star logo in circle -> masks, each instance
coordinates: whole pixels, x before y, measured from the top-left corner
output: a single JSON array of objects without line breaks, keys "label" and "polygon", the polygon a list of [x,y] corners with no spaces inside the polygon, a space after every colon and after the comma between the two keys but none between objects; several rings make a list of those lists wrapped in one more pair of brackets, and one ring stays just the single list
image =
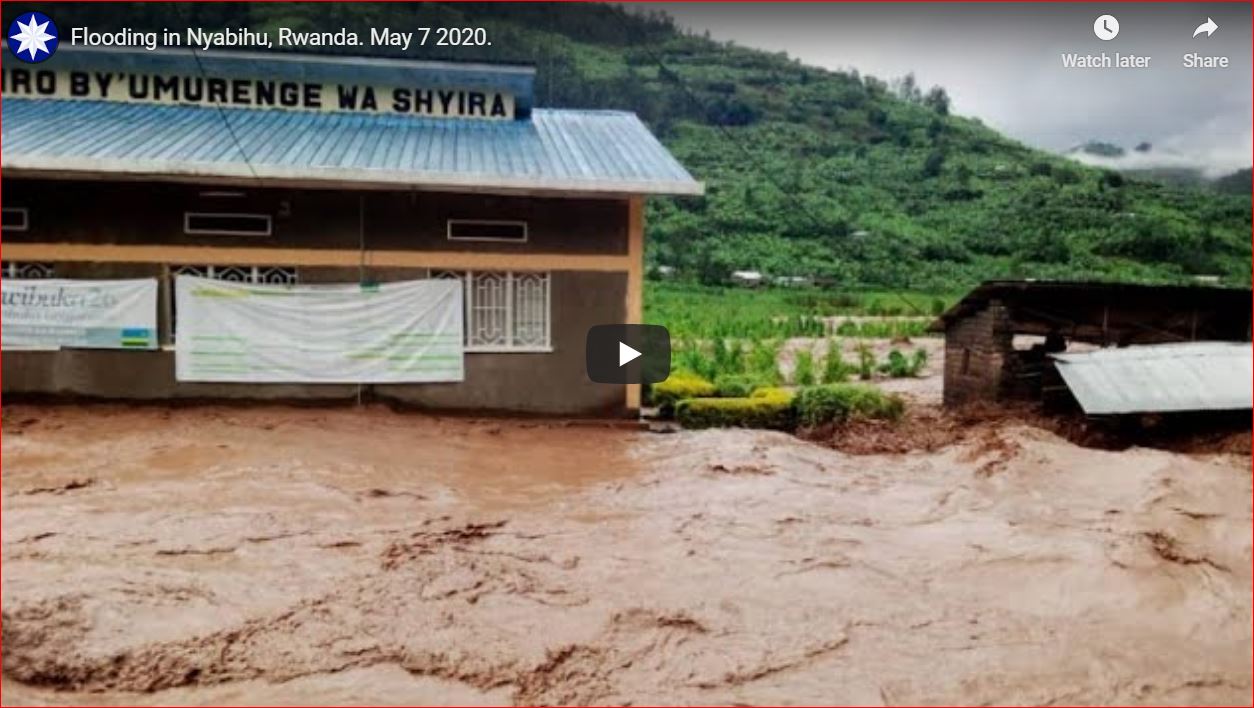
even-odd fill
[{"label": "star logo in circle", "polygon": [[10,52],[21,61],[28,63],[38,63],[50,58],[57,48],[59,30],[49,17],[39,12],[29,12],[19,16],[10,24],[7,36]]}]

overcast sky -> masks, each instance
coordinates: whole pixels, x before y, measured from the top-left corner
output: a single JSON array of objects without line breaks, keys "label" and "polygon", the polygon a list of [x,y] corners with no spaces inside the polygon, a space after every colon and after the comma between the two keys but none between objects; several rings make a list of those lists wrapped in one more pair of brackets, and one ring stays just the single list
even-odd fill
[{"label": "overcast sky", "polygon": [[[1155,145],[1151,154],[1132,158],[1161,164],[1204,167],[1213,174],[1251,165],[1251,6],[1247,3],[1044,3],[1040,4],[936,3],[753,3],[663,3],[651,6],[669,12],[681,26],[747,46],[786,53],[808,64],[834,69],[851,68],[889,80],[912,71],[922,86],[943,85],[952,97],[955,112],[976,117],[1006,133],[1034,145],[1060,151],[1091,139],[1110,141],[1129,149],[1144,140]],[[1063,68],[1059,54],[1065,52],[1150,55],[1149,70],[1084,70]],[[1229,57],[1230,69],[1184,70],[1181,57],[1188,52]],[[1115,40],[1101,41],[1093,33],[1093,20],[1106,12],[1118,18],[1121,30]],[[1211,17],[1220,27],[1211,38],[1192,38],[1194,29]]]}]

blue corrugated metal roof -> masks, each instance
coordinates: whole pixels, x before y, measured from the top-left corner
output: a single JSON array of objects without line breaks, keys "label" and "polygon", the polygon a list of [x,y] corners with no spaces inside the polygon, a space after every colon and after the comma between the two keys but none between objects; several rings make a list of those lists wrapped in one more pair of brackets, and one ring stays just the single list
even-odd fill
[{"label": "blue corrugated metal roof", "polygon": [[1251,408],[1254,385],[1254,352],[1250,343],[1212,342],[1185,343],[1138,346],[1053,355],[1060,374],[1087,414],[1109,414],[1209,410],[1242,410]]},{"label": "blue corrugated metal roof", "polygon": [[500,121],[205,107],[88,101],[4,98],[2,112],[2,164],[13,173],[56,175],[97,174],[163,178],[253,180],[294,184],[338,183],[537,192],[550,191],[628,194],[701,194],[702,188],[632,112],[535,109],[530,119]]}]

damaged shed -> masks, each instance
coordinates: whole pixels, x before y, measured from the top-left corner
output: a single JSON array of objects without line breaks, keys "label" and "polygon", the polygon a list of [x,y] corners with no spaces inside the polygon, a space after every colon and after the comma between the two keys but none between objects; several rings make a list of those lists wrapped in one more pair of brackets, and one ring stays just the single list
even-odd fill
[{"label": "damaged shed", "polygon": [[1055,367],[1054,359],[1097,349],[1197,342],[1251,342],[1251,293],[1250,289],[1191,286],[1167,286],[1055,281],[989,281],[976,288],[934,322],[931,330],[945,332],[944,404],[951,406],[981,401],[1038,400],[1063,384]]}]

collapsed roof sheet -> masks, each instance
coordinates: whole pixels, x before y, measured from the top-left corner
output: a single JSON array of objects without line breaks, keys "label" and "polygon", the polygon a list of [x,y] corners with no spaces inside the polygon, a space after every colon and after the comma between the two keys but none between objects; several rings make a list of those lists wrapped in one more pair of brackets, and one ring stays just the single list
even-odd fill
[{"label": "collapsed roof sheet", "polygon": [[1251,409],[1254,386],[1254,357],[1251,343],[1215,342],[1192,342],[1102,349],[1088,352],[1056,354],[1057,369],[1085,412],[1089,414],[1120,414],[1124,413]]}]

